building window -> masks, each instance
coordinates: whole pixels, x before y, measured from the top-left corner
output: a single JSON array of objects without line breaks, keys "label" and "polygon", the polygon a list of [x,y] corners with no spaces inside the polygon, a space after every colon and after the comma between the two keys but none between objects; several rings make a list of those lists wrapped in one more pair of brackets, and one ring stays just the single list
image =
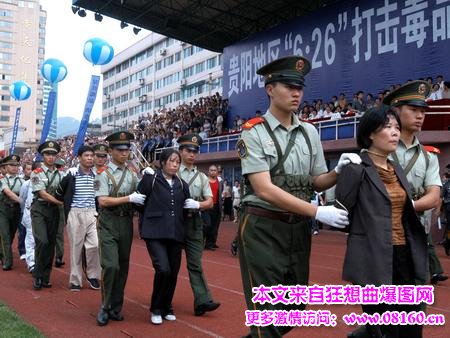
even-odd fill
[{"label": "building window", "polygon": [[0,116],[0,121],[4,122],[8,122],[10,121],[10,117],[8,116],[2,116],[4,115]]},{"label": "building window", "polygon": [[0,31],[0,38],[8,39],[12,39],[12,32]]},{"label": "building window", "polygon": [[8,105],[1,105],[1,111],[5,112],[9,112],[10,110],[10,106]]}]

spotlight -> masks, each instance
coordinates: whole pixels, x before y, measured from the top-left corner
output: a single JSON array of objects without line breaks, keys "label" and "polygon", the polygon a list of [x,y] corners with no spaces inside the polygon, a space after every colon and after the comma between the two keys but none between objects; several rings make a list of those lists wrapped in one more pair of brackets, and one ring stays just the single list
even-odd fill
[{"label": "spotlight", "polygon": [[101,22],[103,20],[103,16],[99,13],[95,13],[94,15],[95,21]]},{"label": "spotlight", "polygon": [[137,35],[138,35],[138,34],[141,30],[141,28],[135,27],[133,29],[134,34]]},{"label": "spotlight", "polygon": [[78,9],[78,15],[81,17],[86,17],[86,11],[84,9],[80,9],[79,11]]},{"label": "spotlight", "polygon": [[71,8],[74,15],[75,14],[78,12],[80,8],[76,6],[72,6]]},{"label": "spotlight", "polygon": [[121,29],[123,29],[127,27],[129,25],[125,22],[123,21],[121,21],[120,25]]}]

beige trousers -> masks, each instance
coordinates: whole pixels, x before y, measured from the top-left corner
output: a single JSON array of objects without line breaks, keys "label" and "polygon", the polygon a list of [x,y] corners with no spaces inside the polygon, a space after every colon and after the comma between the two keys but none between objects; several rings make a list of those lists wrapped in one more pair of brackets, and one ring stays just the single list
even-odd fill
[{"label": "beige trousers", "polygon": [[91,278],[100,279],[101,271],[99,256],[98,238],[96,224],[96,213],[95,209],[79,208],[71,208],[68,216],[67,225],[67,229],[71,252],[70,254],[71,264],[70,283],[81,286],[83,278],[82,273],[82,249],[85,248],[86,256],[86,274],[87,278]]}]

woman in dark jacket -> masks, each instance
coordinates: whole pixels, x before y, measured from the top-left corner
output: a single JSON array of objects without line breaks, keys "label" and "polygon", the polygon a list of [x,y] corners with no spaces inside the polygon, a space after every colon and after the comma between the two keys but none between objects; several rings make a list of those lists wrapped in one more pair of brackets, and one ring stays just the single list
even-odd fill
[{"label": "woman in dark jacket", "polygon": [[[360,120],[356,141],[361,149],[361,165],[347,165],[338,178],[336,192],[336,203],[349,211],[348,241],[343,270],[343,279],[358,285],[372,284],[376,286],[387,285],[416,285],[425,284],[427,279],[427,241],[424,229],[415,213],[407,179],[401,167],[388,160],[388,155],[395,151],[400,137],[400,120],[395,111],[368,111]],[[405,326],[395,325],[381,325],[379,326],[367,326],[367,331],[374,337],[421,337],[423,327],[416,325]],[[362,305],[364,312],[381,314],[387,311],[420,311],[420,305],[399,305],[380,304],[376,305]]]},{"label": "woman in dark jacket", "polygon": [[172,149],[167,149],[162,152],[160,159],[161,169],[157,170],[154,175],[145,175],[139,184],[137,190],[147,196],[140,221],[140,237],[145,240],[148,252],[151,258],[155,272],[151,302],[151,322],[156,325],[161,324],[163,319],[172,321],[176,319],[172,307],[172,302],[181,261],[181,254],[184,237],[183,204],[189,196],[189,187],[177,174],[181,161],[179,151]]}]

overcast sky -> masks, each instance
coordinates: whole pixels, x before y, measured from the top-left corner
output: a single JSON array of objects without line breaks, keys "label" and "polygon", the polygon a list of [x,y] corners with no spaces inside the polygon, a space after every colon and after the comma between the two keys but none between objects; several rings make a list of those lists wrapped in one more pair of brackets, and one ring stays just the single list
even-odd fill
[{"label": "overcast sky", "polygon": [[[90,80],[92,74],[100,74],[100,66],[93,67],[83,56],[83,45],[89,39],[95,37],[105,39],[114,49],[115,55],[126,48],[149,34],[149,31],[142,30],[137,36],[133,33],[131,25],[122,30],[120,26],[120,21],[106,17],[100,22],[95,21],[93,12],[87,11],[87,16],[83,18],[72,13],[71,6],[72,0],[40,0],[43,9],[47,12],[46,41],[45,59],[54,58],[61,60],[66,66],[68,70],[67,77],[59,83],[58,100],[58,116],[72,116],[80,120],[82,116]],[[101,116],[102,84],[100,83],[95,104],[91,116],[91,120]]]}]

